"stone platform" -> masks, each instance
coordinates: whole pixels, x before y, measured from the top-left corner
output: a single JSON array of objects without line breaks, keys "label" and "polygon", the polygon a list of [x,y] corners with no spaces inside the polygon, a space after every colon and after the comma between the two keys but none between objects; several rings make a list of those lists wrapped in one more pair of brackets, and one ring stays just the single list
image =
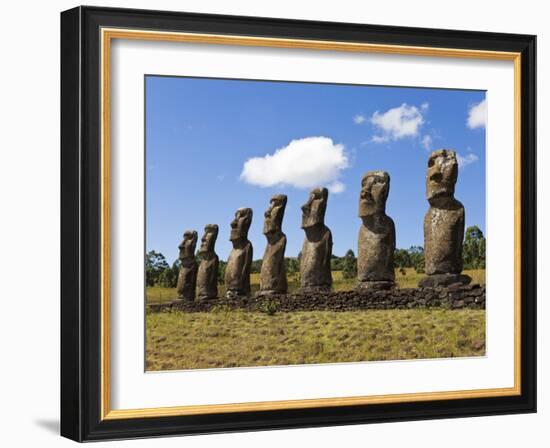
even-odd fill
[{"label": "stone platform", "polygon": [[473,284],[469,285],[446,287],[408,288],[372,291],[339,291],[307,293],[295,293],[280,295],[239,298],[219,298],[214,300],[192,301],[175,301],[167,303],[147,305],[147,312],[159,312],[177,310],[188,312],[205,312],[220,308],[267,312],[320,311],[347,311],[377,309],[443,308],[450,309],[485,309],[486,291],[484,285]]}]

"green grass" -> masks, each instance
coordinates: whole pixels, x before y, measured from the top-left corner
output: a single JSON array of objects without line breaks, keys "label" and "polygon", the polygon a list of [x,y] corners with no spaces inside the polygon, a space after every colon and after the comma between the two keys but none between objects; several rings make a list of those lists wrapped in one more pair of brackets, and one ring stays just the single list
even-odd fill
[{"label": "green grass", "polygon": [[146,370],[161,370],[282,365],[449,357],[480,356],[485,355],[485,310],[426,310],[379,310],[344,312],[329,312],[325,311],[267,314],[243,311],[221,311],[206,313],[148,313],[146,317]]},{"label": "green grass", "polygon": [[[167,288],[157,286],[153,287],[148,287],[146,291],[147,303],[153,303],[170,302],[176,298],[176,292],[175,288]],[[407,268],[405,276],[398,270],[396,270],[396,281],[400,288],[412,288],[417,287],[419,280],[426,274],[418,274],[411,268]],[[341,271],[333,271],[333,288],[337,291],[354,289],[355,279],[344,279]],[[465,270],[464,273],[471,276],[473,283],[485,284],[485,270]],[[294,291],[299,288],[299,281],[297,275],[289,276],[288,283],[290,292]],[[259,274],[254,272],[251,276],[251,285],[252,293],[255,293],[259,288]],[[219,285],[219,295],[223,296],[225,289],[223,285]]]}]

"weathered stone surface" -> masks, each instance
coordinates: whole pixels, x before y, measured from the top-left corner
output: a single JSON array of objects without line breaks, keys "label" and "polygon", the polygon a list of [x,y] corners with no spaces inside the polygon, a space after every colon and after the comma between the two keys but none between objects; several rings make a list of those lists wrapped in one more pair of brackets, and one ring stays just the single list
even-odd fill
[{"label": "weathered stone surface", "polygon": [[395,282],[391,281],[375,281],[370,280],[366,281],[358,281],[355,287],[358,292],[363,291],[371,291],[384,290],[391,289],[395,287]]},{"label": "weathered stone surface", "polygon": [[225,272],[226,297],[245,296],[250,295],[250,271],[252,262],[253,252],[252,244],[248,239],[248,233],[252,220],[253,213],[251,208],[240,208],[236,211],[234,220],[231,223],[230,241],[232,242],[233,248],[230,253]]},{"label": "weathered stone surface", "polygon": [[[458,174],[458,164],[455,151],[441,149],[431,153],[428,162],[428,170],[426,178],[426,193],[430,206],[424,220],[424,248],[426,277],[419,282],[419,286],[426,286],[446,284],[453,279],[440,275],[460,274],[463,268],[462,253],[462,245],[464,236],[465,214],[463,205],[453,197]],[[467,276],[458,276],[457,282],[468,283],[472,280]]]},{"label": "weathered stone surface", "polygon": [[287,242],[286,236],[282,231],[282,223],[287,201],[287,195],[276,195],[271,198],[270,205],[264,215],[265,219],[263,232],[267,240],[267,245],[263,257],[260,275],[260,290],[257,294],[264,295],[269,295],[287,292],[287,280],[284,256]]},{"label": "weathered stone surface", "polygon": [[359,232],[358,243],[357,270],[357,286],[358,290],[371,289],[387,289],[394,286],[395,274],[394,267],[395,235],[395,226],[393,220],[385,214],[385,208],[390,186],[390,177],[388,173],[383,171],[369,171],[362,177],[358,214],[362,221]]},{"label": "weathered stone surface", "polygon": [[189,230],[184,232],[183,240],[179,246],[179,259],[181,263],[176,288],[178,299],[183,300],[195,300],[195,293],[197,274],[197,263],[195,257],[195,250],[198,236],[196,231]]},{"label": "weathered stone surface", "polygon": [[470,283],[471,279],[469,276],[461,274],[433,274],[427,276],[421,280],[422,287],[427,287],[446,286],[450,288],[455,287],[461,287],[462,285],[466,285]]},{"label": "weathered stone surface", "polygon": [[315,291],[330,290],[332,286],[332,279],[330,265],[330,261],[332,253],[332,236],[329,228],[325,226],[324,221],[328,197],[328,190],[325,188],[316,188],[311,191],[308,202],[302,206],[302,228],[305,232],[305,238],[302,249],[300,263],[301,289],[304,291]]},{"label": "weathered stone surface", "polygon": [[197,298],[201,300],[217,298],[218,294],[218,280],[219,258],[215,252],[215,245],[217,238],[219,229],[216,224],[207,224],[204,229],[204,234],[201,240],[201,245],[199,250],[200,260],[197,278]]},{"label": "weathered stone surface", "polygon": [[309,291],[277,295],[249,297],[236,296],[216,300],[178,301],[160,304],[151,304],[146,308],[150,312],[169,312],[173,310],[180,310],[188,312],[207,312],[222,304],[230,309],[240,309],[264,312],[268,309],[278,312],[313,311],[349,311],[379,309],[443,308],[448,309],[485,309],[486,303],[486,297],[485,286],[475,285],[468,285],[452,290],[446,287],[424,288],[410,288],[370,291]]}]

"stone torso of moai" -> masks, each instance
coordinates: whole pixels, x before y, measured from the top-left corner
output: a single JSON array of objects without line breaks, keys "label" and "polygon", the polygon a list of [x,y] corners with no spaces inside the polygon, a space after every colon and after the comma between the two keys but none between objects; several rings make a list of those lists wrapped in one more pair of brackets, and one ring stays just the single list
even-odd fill
[{"label": "stone torso of moai", "polygon": [[210,224],[205,226],[200,248],[199,252],[200,258],[197,279],[197,295],[198,299],[212,299],[217,298],[218,294],[218,287],[217,289],[218,279],[219,259],[215,251],[215,245],[218,234],[218,226],[215,224]]},{"label": "stone torso of moai", "polygon": [[308,202],[302,206],[302,228],[305,232],[305,238],[302,249],[300,263],[301,290],[305,292],[310,291],[317,291],[330,290],[332,286],[332,280],[330,263],[332,252],[332,237],[330,229],[324,223],[324,219],[327,205],[328,195],[328,190],[325,188],[315,188],[310,194]]},{"label": "stone torso of moai", "polygon": [[253,253],[252,245],[248,238],[248,231],[251,225],[253,212],[251,208],[241,208],[236,211],[234,220],[231,223],[231,228],[230,241],[232,242],[233,248],[229,256],[225,272],[226,297],[230,298],[238,296],[246,296],[250,295],[250,275]]},{"label": "stone torso of moai", "polygon": [[470,277],[461,274],[463,266],[462,250],[465,222],[465,213],[463,205],[453,197],[458,174],[458,164],[455,151],[441,149],[431,153],[428,162],[428,170],[426,180],[426,195],[430,205],[424,220],[424,248],[426,277],[419,282],[419,286],[423,287],[446,286],[453,284],[467,284],[471,281]]},{"label": "stone torso of moai", "polygon": [[197,274],[197,263],[195,257],[195,250],[198,236],[196,231],[184,231],[183,240],[179,246],[179,254],[180,268],[177,283],[177,295],[178,299],[193,300],[195,299],[195,293]]},{"label": "stone torso of moai", "polygon": [[283,294],[287,292],[287,280],[284,256],[287,242],[286,236],[282,231],[282,223],[287,201],[287,195],[276,195],[271,198],[269,209],[265,213],[264,227],[263,232],[267,240],[267,245],[263,257],[260,275],[260,288],[259,295]]},{"label": "stone torso of moai", "polygon": [[395,286],[394,256],[395,246],[395,226],[393,220],[385,214],[385,208],[390,186],[390,178],[388,173],[383,171],[369,171],[362,177],[358,216],[362,219],[358,240],[357,275],[357,289],[361,290],[366,289],[389,289]]}]

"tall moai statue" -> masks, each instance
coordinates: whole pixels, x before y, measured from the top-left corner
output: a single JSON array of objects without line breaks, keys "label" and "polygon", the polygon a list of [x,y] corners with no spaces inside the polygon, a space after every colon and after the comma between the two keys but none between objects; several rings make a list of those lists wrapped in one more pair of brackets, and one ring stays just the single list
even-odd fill
[{"label": "tall moai statue", "polygon": [[455,151],[441,149],[431,153],[428,162],[428,170],[426,178],[426,195],[430,205],[424,220],[424,249],[426,277],[420,280],[419,287],[445,286],[458,283],[467,284],[472,280],[469,276],[461,275],[463,264],[462,255],[465,221],[465,213],[463,205],[454,198],[455,185],[458,177],[458,164]]},{"label": "tall moai statue", "polygon": [[217,224],[207,224],[204,229],[204,234],[201,240],[201,245],[199,250],[200,260],[197,278],[197,299],[213,299],[218,297],[218,278],[219,260],[218,256],[215,252],[215,245],[219,229]]},{"label": "tall moai statue", "polygon": [[370,290],[389,289],[395,287],[394,255],[395,247],[395,226],[393,220],[385,214],[386,202],[390,187],[390,177],[388,173],[383,171],[369,171],[362,177],[358,216],[363,220],[359,231],[358,244],[357,269],[357,290],[366,289]]},{"label": "tall moai statue", "polygon": [[195,257],[195,252],[198,236],[196,231],[192,230],[186,230],[183,235],[183,240],[179,246],[179,252],[180,268],[176,287],[178,299],[193,300],[195,299],[195,294],[197,274],[197,263]]},{"label": "tall moai statue", "polygon": [[278,194],[271,198],[269,207],[264,214],[265,218],[263,232],[267,240],[267,244],[263,258],[260,275],[260,289],[258,293],[260,295],[282,294],[287,292],[288,287],[287,282],[285,262],[284,257],[287,241],[286,236],[282,231],[282,223],[287,202],[287,195]]},{"label": "tall moai statue", "polygon": [[235,212],[235,217],[231,223],[230,241],[232,242],[233,248],[229,256],[225,272],[226,297],[230,298],[238,296],[246,296],[250,295],[250,275],[253,253],[253,248],[251,243],[248,239],[248,233],[252,220],[253,213],[251,208],[240,208]]},{"label": "tall moai statue", "polygon": [[325,188],[315,188],[310,192],[310,196],[308,202],[302,206],[302,228],[305,232],[305,238],[302,249],[300,263],[301,289],[305,291],[311,290],[315,291],[330,290],[332,286],[332,280],[330,264],[333,246],[331,231],[324,223],[324,219],[327,205],[328,195],[328,190]]}]

